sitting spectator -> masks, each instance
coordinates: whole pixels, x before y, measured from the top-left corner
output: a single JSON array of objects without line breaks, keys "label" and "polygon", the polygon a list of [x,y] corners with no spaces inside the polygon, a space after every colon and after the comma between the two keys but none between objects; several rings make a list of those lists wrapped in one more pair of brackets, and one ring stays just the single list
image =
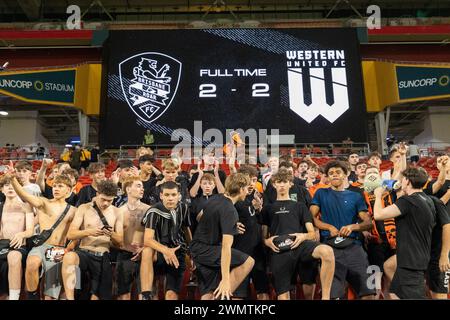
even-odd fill
[{"label": "sitting spectator", "polygon": [[149,148],[147,148],[143,146],[141,146],[141,147],[137,149],[136,154],[136,159],[138,159],[144,155],[148,155],[153,156],[154,154],[154,152]]},{"label": "sitting spectator", "polygon": [[15,169],[17,172],[17,178],[20,183],[23,187],[24,190],[30,194],[36,196],[41,196],[41,191],[38,185],[30,182],[30,179],[33,173],[32,169],[32,165],[30,162],[26,161],[19,161],[14,165]]}]

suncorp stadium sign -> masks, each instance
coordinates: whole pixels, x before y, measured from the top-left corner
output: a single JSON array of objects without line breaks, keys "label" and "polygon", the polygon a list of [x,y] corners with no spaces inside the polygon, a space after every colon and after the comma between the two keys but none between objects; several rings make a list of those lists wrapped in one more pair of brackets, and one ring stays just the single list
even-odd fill
[{"label": "suncorp stadium sign", "polygon": [[450,68],[403,66],[396,66],[396,70],[398,90],[400,100],[413,99],[417,99],[437,96],[450,95]]},{"label": "suncorp stadium sign", "polygon": [[43,103],[47,103],[74,104],[75,96],[75,87],[76,69],[66,69],[64,70],[38,71],[17,71],[0,73],[0,92],[12,96],[28,101]]}]

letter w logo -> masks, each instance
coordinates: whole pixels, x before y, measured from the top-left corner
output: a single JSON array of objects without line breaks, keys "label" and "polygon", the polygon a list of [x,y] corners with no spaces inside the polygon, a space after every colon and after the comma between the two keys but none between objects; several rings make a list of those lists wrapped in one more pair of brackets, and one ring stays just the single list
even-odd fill
[{"label": "letter w logo", "polygon": [[317,116],[321,115],[331,123],[338,119],[345,111],[349,109],[349,103],[346,74],[345,68],[333,68],[329,69],[319,68],[288,68],[288,77],[290,108],[293,111],[309,123],[311,123]]}]

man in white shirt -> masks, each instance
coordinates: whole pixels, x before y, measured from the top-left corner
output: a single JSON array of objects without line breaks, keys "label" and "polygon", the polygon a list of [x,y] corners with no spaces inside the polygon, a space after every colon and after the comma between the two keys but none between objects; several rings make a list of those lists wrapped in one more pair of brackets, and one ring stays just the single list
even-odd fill
[{"label": "man in white shirt", "polygon": [[18,180],[25,190],[25,191],[34,196],[41,196],[41,192],[40,188],[37,184],[29,182],[32,174],[32,164],[28,161],[18,161],[15,165],[14,167],[17,173],[17,176]]},{"label": "man in white shirt", "polygon": [[419,160],[419,147],[413,143],[415,142],[413,141],[409,141],[408,145],[409,149],[409,153],[410,161],[412,164],[416,164]]}]

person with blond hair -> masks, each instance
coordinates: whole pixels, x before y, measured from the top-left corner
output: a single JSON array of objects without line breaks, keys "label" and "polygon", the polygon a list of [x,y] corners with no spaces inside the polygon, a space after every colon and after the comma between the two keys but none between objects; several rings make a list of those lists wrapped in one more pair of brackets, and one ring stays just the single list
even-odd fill
[{"label": "person with blond hair", "polygon": [[229,300],[235,291],[251,271],[254,265],[254,259],[248,255],[232,247],[234,236],[243,231],[242,226],[238,224],[239,216],[234,205],[239,201],[244,201],[247,195],[250,182],[248,175],[237,173],[229,176],[225,183],[225,193],[214,196],[206,205],[199,218],[199,222],[190,247],[192,257],[197,269],[199,288],[202,300],[223,299]]}]

